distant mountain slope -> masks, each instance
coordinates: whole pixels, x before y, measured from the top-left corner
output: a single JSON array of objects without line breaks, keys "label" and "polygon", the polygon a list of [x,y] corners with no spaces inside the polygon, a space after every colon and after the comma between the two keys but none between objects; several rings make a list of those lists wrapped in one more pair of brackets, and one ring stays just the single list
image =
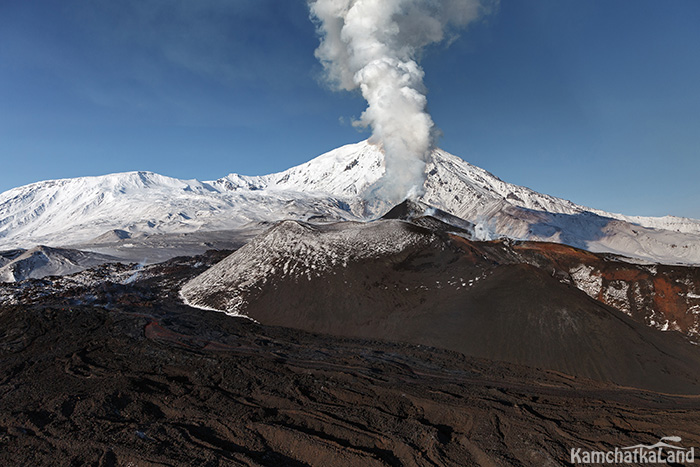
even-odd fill
[{"label": "distant mountain slope", "polygon": [[[438,148],[431,155],[428,161],[425,194],[420,199],[428,204],[445,209],[456,215],[467,219],[476,211],[488,212],[488,206],[504,204],[530,210],[572,215],[586,212],[651,228],[664,229],[685,233],[700,234],[700,220],[667,216],[659,218],[621,215],[589,208],[558,198],[536,192],[528,188],[507,183],[490,173]],[[323,193],[351,200],[367,194],[367,190],[383,176],[383,154],[378,147],[364,141],[359,143],[347,145],[328,152],[306,163],[279,173],[257,177],[243,177],[235,173],[211,183],[212,185],[237,190],[253,189],[258,190],[286,190]],[[376,216],[386,211],[385,205],[370,214]],[[352,204],[355,209],[365,205],[359,200]]]},{"label": "distant mountain slope", "polygon": [[[241,228],[251,223],[285,220],[364,220],[378,218],[393,206],[379,200],[368,200],[370,191],[383,176],[384,158],[381,149],[365,141],[335,149],[306,163],[282,172],[263,176],[230,175],[214,181],[180,180],[146,172],[136,172],[35,183],[0,194],[0,250],[31,247],[37,244],[56,246],[82,243],[115,229],[131,234],[202,232]],[[424,193],[418,200],[474,224],[474,236],[485,239],[506,236],[510,238],[557,242],[595,251],[616,253],[654,262],[700,264],[700,221],[673,217],[654,218],[632,217],[600,211],[504,182],[490,173],[441,150],[435,150],[428,160]]]},{"label": "distant mountain slope", "polygon": [[79,272],[88,268],[110,262],[115,262],[119,259],[110,256],[94,253],[68,249],[39,246],[30,250],[24,251],[0,267],[0,282],[17,282],[31,278],[36,279],[51,275],[64,275]]},{"label": "distant mountain slope", "polygon": [[327,196],[301,196],[297,193],[285,192],[259,192],[252,190],[240,192],[192,180],[179,180],[148,172],[131,172],[97,177],[89,177],[41,182],[14,189],[0,194],[0,250],[19,247],[26,248],[39,244],[55,246],[85,242],[115,229],[131,233],[182,233],[202,230],[211,231],[238,228],[251,222],[272,221],[287,218],[329,217],[336,220],[353,216],[344,211],[342,203]]}]

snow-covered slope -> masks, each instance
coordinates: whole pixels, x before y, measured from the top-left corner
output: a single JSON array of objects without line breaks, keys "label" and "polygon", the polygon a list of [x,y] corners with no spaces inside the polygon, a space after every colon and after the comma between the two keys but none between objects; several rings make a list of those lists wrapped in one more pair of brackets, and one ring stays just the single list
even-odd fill
[{"label": "snow-covered slope", "polygon": [[38,246],[19,254],[0,268],[0,282],[16,282],[31,278],[37,279],[52,275],[64,275],[79,272],[88,268],[110,262],[118,262],[116,258],[100,254],[69,249],[59,249],[42,246]]},{"label": "snow-covered slope", "polygon": [[265,190],[269,192],[290,191],[309,193],[330,194],[357,203],[360,197],[370,185],[380,179],[384,171],[384,157],[382,152],[375,146],[365,142],[344,146],[319,156],[308,162],[279,173],[257,177],[243,177],[235,173],[211,183],[212,186],[229,190]]},{"label": "snow-covered slope", "polygon": [[[420,200],[435,206],[443,208],[460,217],[468,216],[475,210],[484,211],[487,206],[505,204],[537,211],[544,211],[552,213],[573,214],[588,212],[652,228],[664,229],[687,233],[700,234],[700,220],[667,216],[659,218],[621,215],[581,206],[566,200],[539,193],[528,188],[507,183],[490,173],[438,148],[430,156],[427,168],[426,194]],[[244,177],[233,173],[210,184],[232,190],[244,190],[248,189],[273,191],[284,190],[330,194],[339,198],[348,200],[355,209],[365,206],[361,199],[370,187],[382,177],[384,169],[383,154],[377,146],[365,141],[344,146],[324,154],[306,163],[279,173],[257,177]],[[381,212],[372,212],[375,216]]]},{"label": "snow-covered slope", "polygon": [[[241,228],[252,222],[285,220],[357,220],[377,218],[393,206],[378,202],[366,202],[367,193],[383,175],[384,160],[382,150],[366,141],[341,147],[283,172],[262,176],[244,176],[232,174],[215,181],[178,180],[148,172],[138,172],[35,183],[0,194],[0,250],[46,244],[55,246],[85,242],[115,228],[131,233],[164,233],[201,232]],[[425,190],[419,201],[443,210],[475,224],[475,236],[485,239],[503,236],[521,239],[556,241],[599,252],[612,252],[650,261],[700,263],[700,221],[669,216],[661,218],[629,217],[588,208],[509,183],[442,150],[434,150],[427,164]]]},{"label": "snow-covered slope", "polygon": [[213,184],[171,178],[148,172],[130,172],[97,177],[89,177],[40,182],[10,190],[0,195],[0,250],[19,247],[28,248],[40,243],[55,246],[86,242],[116,228],[131,233],[177,233],[204,230],[210,231],[237,228],[251,222],[274,221],[288,217],[305,219],[315,216],[339,220],[351,217],[340,202],[327,196],[320,197],[290,192],[225,189],[220,183]]},{"label": "snow-covered slope", "polygon": [[501,236],[507,236],[512,238],[563,243],[597,252],[609,252],[657,262],[670,263],[700,263],[700,221],[673,217],[657,218],[632,217],[600,211],[575,204],[569,201],[538,193],[528,188],[506,183],[484,170],[467,163],[439,149],[434,153],[427,170],[430,175],[427,180],[422,201],[475,223],[478,229],[477,233],[486,239]]},{"label": "snow-covered slope", "polygon": [[[448,212],[476,224],[475,236],[488,239],[504,236],[520,239],[560,242],[597,252],[609,252],[654,262],[700,264],[700,220],[668,216],[660,218],[632,217],[593,209],[505,182],[488,172],[444,151],[437,149],[431,155],[426,168],[427,178],[420,201]],[[369,204],[363,201],[369,190],[383,175],[383,154],[377,147],[364,142],[335,149],[309,162],[280,173],[259,177],[246,177],[242,184],[237,175],[231,175],[213,183],[238,190],[244,190],[251,186],[267,192],[293,190],[305,193],[324,193],[346,201],[352,213],[361,218],[376,218],[392,207],[379,203]]]}]

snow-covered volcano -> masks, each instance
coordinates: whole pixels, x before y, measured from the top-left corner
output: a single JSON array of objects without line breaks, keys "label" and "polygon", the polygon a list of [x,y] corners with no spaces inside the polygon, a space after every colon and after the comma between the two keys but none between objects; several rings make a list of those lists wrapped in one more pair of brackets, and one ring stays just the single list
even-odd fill
[{"label": "snow-covered volcano", "polygon": [[[148,172],[136,172],[34,183],[0,194],[0,249],[29,248],[38,245],[62,246],[87,242],[115,229],[134,234],[201,232],[243,228],[247,225],[289,219],[308,221],[367,220],[379,217],[392,207],[379,201],[367,202],[369,191],[384,173],[384,156],[379,148],[365,141],[341,147],[284,172],[262,176],[246,176],[232,174],[215,181],[180,180]],[[511,184],[440,149],[431,154],[427,164],[424,194],[417,200],[474,223],[474,238],[488,239],[503,236],[520,239],[555,241],[599,252],[612,252],[655,262],[700,264],[700,221],[674,217],[652,218],[631,217],[595,210]]]}]

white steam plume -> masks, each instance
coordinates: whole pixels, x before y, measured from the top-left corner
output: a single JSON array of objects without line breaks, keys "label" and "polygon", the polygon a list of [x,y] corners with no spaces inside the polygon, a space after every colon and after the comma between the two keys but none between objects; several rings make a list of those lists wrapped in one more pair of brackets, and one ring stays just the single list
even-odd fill
[{"label": "white steam plume", "polygon": [[426,158],[434,147],[437,130],[427,110],[426,89],[423,82],[424,73],[419,63],[422,51],[427,45],[442,42],[450,28],[464,26],[486,13],[490,6],[496,5],[498,0],[309,0],[311,15],[318,26],[321,43],[315,54],[323,65],[331,82],[340,89],[349,90],[360,89],[369,105],[355,125],[372,128],[373,135],[370,141],[383,147],[385,155],[385,175],[372,194],[389,202],[401,201],[408,196],[422,194]]}]

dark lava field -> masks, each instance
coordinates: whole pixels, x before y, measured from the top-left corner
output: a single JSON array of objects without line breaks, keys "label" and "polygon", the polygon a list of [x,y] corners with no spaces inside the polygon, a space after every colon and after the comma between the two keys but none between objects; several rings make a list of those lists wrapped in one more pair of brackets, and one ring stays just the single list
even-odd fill
[{"label": "dark lava field", "polygon": [[545,466],[569,465],[571,448],[605,450],[642,443],[653,444],[663,436],[681,436],[684,446],[700,446],[700,396],[673,395],[572,376],[563,373],[473,357],[432,347],[318,334],[281,327],[264,326],[242,318],[186,307],[178,298],[179,285],[226,255],[214,252],[202,257],[176,259],[146,268],[133,280],[114,282],[113,277],[129,277],[130,266],[109,265],[66,278],[48,278],[3,286],[5,296],[12,296],[0,310],[0,464],[5,465],[143,466],[203,465],[326,466],[416,465]]}]

